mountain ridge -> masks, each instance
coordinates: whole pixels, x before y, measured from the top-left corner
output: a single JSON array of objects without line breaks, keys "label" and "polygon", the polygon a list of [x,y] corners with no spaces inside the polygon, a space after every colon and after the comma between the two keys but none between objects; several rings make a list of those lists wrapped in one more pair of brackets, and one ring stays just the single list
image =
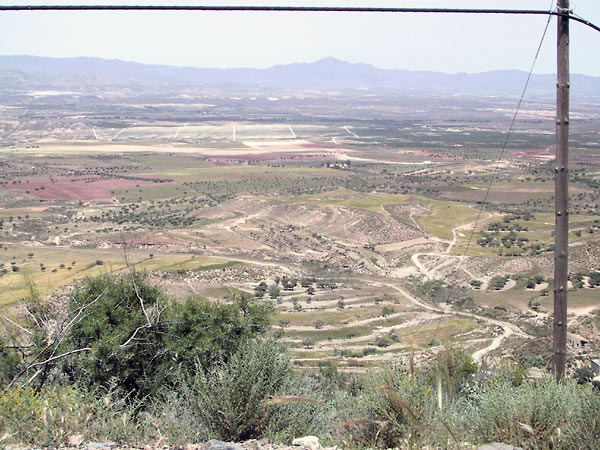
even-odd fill
[{"label": "mountain ridge", "polygon": [[[11,82],[18,82],[19,75],[36,78],[40,83],[85,84],[99,83],[100,76],[103,83],[121,84],[126,83],[157,84],[193,86],[231,86],[280,89],[287,90],[310,89],[320,90],[339,89],[390,89],[418,93],[472,94],[483,95],[519,95],[523,89],[528,73],[520,70],[500,70],[477,73],[447,73],[431,71],[411,71],[399,69],[381,69],[367,63],[351,63],[332,57],[323,58],[313,62],[276,65],[265,69],[249,68],[234,68],[228,69],[146,64],[115,59],[106,59],[95,57],[79,57],[57,58],[23,55],[0,55],[0,82],[5,89]],[[600,97],[600,77],[571,74],[573,92],[576,96]],[[531,95],[554,96],[555,74],[532,74],[528,91]]]}]

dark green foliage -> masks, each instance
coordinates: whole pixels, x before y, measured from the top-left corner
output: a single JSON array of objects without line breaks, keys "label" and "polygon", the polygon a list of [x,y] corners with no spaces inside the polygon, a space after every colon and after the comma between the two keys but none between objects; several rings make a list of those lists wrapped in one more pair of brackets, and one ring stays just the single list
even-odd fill
[{"label": "dark green foliage", "polygon": [[495,276],[491,279],[489,283],[489,287],[490,289],[499,290],[503,289],[508,281],[510,277],[508,276],[502,276],[498,275],[500,276]]},{"label": "dark green foliage", "polygon": [[590,383],[593,379],[595,376],[594,372],[589,368],[587,367],[583,367],[578,369],[577,369],[575,373],[575,378],[577,379],[577,383],[580,384]]},{"label": "dark green foliage", "polygon": [[583,273],[579,272],[569,277],[571,280],[573,284],[574,288],[580,289],[585,287],[584,276],[585,276]]},{"label": "dark green foliage", "polygon": [[300,283],[303,288],[307,288],[311,286],[316,280],[315,281],[315,277],[303,277],[302,279],[301,277]]},{"label": "dark green foliage", "polygon": [[417,295],[433,303],[444,303],[451,304],[455,307],[463,309],[467,309],[472,307],[474,303],[473,297],[470,296],[468,291],[463,288],[447,284],[440,280],[430,280],[419,284],[417,288]]},{"label": "dark green foliage", "polygon": [[289,279],[287,276],[283,276],[281,281],[283,289],[287,291],[291,291],[295,288],[297,284],[297,280],[294,278]]},{"label": "dark green foliage", "polygon": [[588,276],[589,276],[589,284],[591,287],[595,287],[600,286],[600,272],[596,271],[592,272],[590,272]]},{"label": "dark green foliage", "polygon": [[268,289],[267,283],[265,281],[261,281],[254,289],[256,297],[260,298],[264,297],[264,296]]},{"label": "dark green foliage", "polygon": [[16,351],[10,348],[3,338],[0,335],[0,388],[4,388],[13,378],[17,374],[19,366],[23,363],[22,359]]},{"label": "dark green foliage", "polygon": [[202,299],[189,299],[183,304],[175,304],[167,312],[165,318],[169,325],[169,348],[177,354],[176,359],[179,364],[191,369],[196,361],[204,368],[229,359],[247,339],[265,332],[269,327],[274,311],[273,305],[269,302],[262,301],[258,302],[253,301],[245,294],[236,294],[226,302],[214,302]]},{"label": "dark green foliage", "polygon": [[478,289],[482,286],[482,282],[479,280],[473,279],[470,281],[470,285],[476,289]]},{"label": "dark green foliage", "polygon": [[390,316],[388,315],[394,314],[395,310],[394,307],[386,306],[384,306],[382,310],[382,316],[385,317]]},{"label": "dark green foliage", "polygon": [[[117,278],[107,275],[89,279],[75,291],[69,302],[70,313],[75,316],[83,314],[82,319],[76,322],[68,334],[66,341],[67,350],[89,348],[89,351],[78,353],[67,361],[64,370],[74,378],[95,385],[109,386],[113,377],[126,392],[148,393],[157,369],[169,356],[164,344],[164,326],[160,322],[160,313],[167,307],[167,302],[158,289],[144,282],[143,277],[138,273],[129,277],[125,276]],[[147,320],[144,311],[149,315]]]},{"label": "dark green foliage", "polygon": [[268,288],[268,292],[271,299],[275,299],[279,297],[281,292],[281,290],[277,284],[274,284]]},{"label": "dark green foliage", "polygon": [[171,383],[174,375],[181,369],[192,369],[196,363],[205,368],[216,362],[227,360],[245,339],[265,331],[268,326],[273,310],[269,303],[253,303],[246,296],[238,295],[226,302],[218,303],[192,298],[181,304],[174,303],[165,298],[159,289],[147,283],[142,274],[133,273],[122,277],[114,277],[106,275],[88,280],[74,292],[69,304],[70,314],[75,317],[79,317],[65,339],[64,350],[90,349],[73,355],[66,361],[63,370],[74,379],[85,381],[91,385],[110,386],[115,381],[120,388],[138,397],[150,394],[158,387]]}]

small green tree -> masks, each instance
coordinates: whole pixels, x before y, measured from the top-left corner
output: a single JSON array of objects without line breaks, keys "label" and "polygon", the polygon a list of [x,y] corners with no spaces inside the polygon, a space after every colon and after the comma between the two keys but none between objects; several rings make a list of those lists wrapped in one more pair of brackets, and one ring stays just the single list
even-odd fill
[{"label": "small green tree", "polygon": [[482,285],[482,283],[481,281],[476,279],[472,279],[470,282],[470,284],[473,288],[478,289],[480,289]]},{"label": "small green tree", "polygon": [[216,303],[200,298],[191,298],[182,303],[170,301],[158,288],[149,284],[143,274],[133,273],[122,277],[106,275],[86,280],[70,298],[69,307],[71,316],[78,318],[64,340],[61,353],[75,352],[66,361],[63,368],[64,372],[73,378],[91,385],[109,386],[116,380],[119,387],[137,397],[149,394],[158,387],[170,383],[174,375],[181,370],[192,370],[197,363],[206,369],[217,362],[226,361],[236,352],[241,342],[268,329],[273,312],[273,306],[267,302],[252,302],[247,295],[234,295],[228,301]]},{"label": "small green tree", "polygon": [[275,299],[279,297],[281,292],[281,290],[280,288],[276,283],[268,288],[269,297],[272,299]]},{"label": "small green tree", "polygon": [[505,286],[509,278],[509,276],[495,276],[490,280],[489,285],[490,289],[499,290],[503,289]]},{"label": "small green tree", "polygon": [[268,289],[268,285],[265,281],[261,281],[254,289],[255,295],[258,298],[263,298]]},{"label": "small green tree", "polygon": [[575,373],[575,378],[577,379],[577,383],[579,384],[583,384],[590,383],[593,379],[595,375],[593,371],[590,368],[586,367],[582,367],[578,369],[577,369]]}]

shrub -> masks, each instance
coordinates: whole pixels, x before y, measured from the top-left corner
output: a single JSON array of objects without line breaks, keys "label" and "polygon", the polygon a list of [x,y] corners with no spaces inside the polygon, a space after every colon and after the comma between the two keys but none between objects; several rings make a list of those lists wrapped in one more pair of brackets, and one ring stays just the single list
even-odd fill
[{"label": "shrub", "polygon": [[489,282],[489,287],[490,289],[499,290],[503,289],[508,281],[510,277],[508,276],[494,276]]},{"label": "shrub", "polygon": [[400,447],[404,444],[409,447],[420,440],[423,433],[427,432],[433,434],[436,412],[436,402],[435,395],[426,377],[410,373],[401,368],[389,367],[382,373],[373,376],[366,388],[363,398],[363,415],[360,419],[349,422],[346,426],[347,438],[372,448],[389,448]]},{"label": "shrub", "polygon": [[86,426],[86,419],[90,414],[88,403],[83,401],[76,390],[56,387],[38,392],[31,387],[10,389],[0,394],[0,431],[3,435],[2,440],[11,439],[15,442],[50,446],[65,442],[68,433],[80,432],[79,426]]},{"label": "shrub", "polygon": [[470,354],[466,353],[463,349],[459,348],[448,347],[445,351],[438,353],[430,368],[428,376],[431,384],[441,383],[446,403],[452,401],[459,395],[470,388],[474,378],[478,371],[478,366],[472,358]]},{"label": "shrub", "polygon": [[489,382],[469,400],[456,404],[456,417],[460,417],[461,426],[467,435],[466,439],[476,440],[482,442],[507,442],[528,448],[541,449],[549,448],[571,449],[575,448],[586,449],[597,448],[597,444],[600,440],[600,426],[596,419],[600,413],[600,398],[590,385],[580,386],[573,380],[567,380],[562,383],[556,383],[552,380],[542,380],[535,382],[525,382],[515,387],[509,380],[500,379]]},{"label": "shrub", "polygon": [[200,416],[211,437],[216,437],[226,440],[239,440],[259,438],[267,427],[269,419],[269,405],[267,401],[280,392],[289,380],[290,374],[290,353],[273,340],[250,340],[245,342],[229,360],[205,372],[200,368],[194,374],[188,392],[183,393]]},{"label": "shrub", "polygon": [[593,379],[595,376],[594,372],[589,368],[587,367],[582,367],[578,369],[577,369],[575,373],[575,378],[577,379],[577,383],[580,384],[590,383]]},{"label": "shrub", "polygon": [[395,311],[396,310],[392,307],[384,306],[381,314],[384,317],[386,317],[394,313]]},{"label": "shrub", "polygon": [[319,436],[322,445],[336,445],[335,438],[340,438],[337,428],[343,423],[354,417],[361,415],[362,411],[358,409],[363,405],[345,389],[341,387],[341,380],[335,381],[322,376],[316,377],[303,376],[291,379],[291,383],[285,390],[286,395],[270,402],[269,407],[268,424],[263,435],[277,442],[285,442],[290,443],[295,437],[311,435]]},{"label": "shrub", "polygon": [[182,303],[172,303],[155,287],[148,284],[143,274],[134,273],[126,276],[118,277],[107,275],[87,280],[71,297],[69,307],[74,324],[65,337],[61,351],[65,353],[79,350],[67,359],[62,368],[64,373],[73,379],[82,381],[92,386],[108,387],[116,379],[120,388],[138,398],[151,394],[158,387],[172,382],[175,374],[180,370],[194,369],[196,363],[205,369],[218,362],[226,361],[247,338],[263,332],[268,328],[273,309],[269,302],[253,303],[245,295],[236,295],[227,302],[217,303],[193,297]]},{"label": "shrub", "polygon": [[160,314],[166,307],[166,300],[158,289],[147,284],[141,274],[135,274],[131,277],[123,276],[118,278],[107,275],[89,279],[73,293],[69,301],[70,315],[75,318],[81,316],[67,332],[63,351],[83,350],[67,360],[63,370],[73,378],[92,385],[109,386],[113,378],[117,379],[124,390],[146,394],[150,391],[147,383],[156,375],[155,366],[163,359],[162,344],[163,336],[160,332]]},{"label": "shrub", "polygon": [[73,387],[55,384],[38,390],[28,387],[18,387],[7,390],[0,394],[0,445],[11,444],[24,444],[54,448],[64,445],[70,437],[80,436],[81,440],[87,441],[92,440],[124,442],[148,442],[156,431],[155,427],[141,419],[137,404],[127,405],[114,390],[92,392],[77,386]]}]

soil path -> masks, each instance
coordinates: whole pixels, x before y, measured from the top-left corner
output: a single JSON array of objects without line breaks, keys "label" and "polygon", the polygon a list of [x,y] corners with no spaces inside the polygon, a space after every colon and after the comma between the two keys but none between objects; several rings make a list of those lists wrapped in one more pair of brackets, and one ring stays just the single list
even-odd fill
[{"label": "soil path", "polygon": [[475,361],[480,363],[487,354],[496,349],[501,345],[502,341],[512,335],[517,335],[526,338],[531,338],[533,337],[525,333],[517,326],[508,322],[493,319],[473,313],[458,311],[453,311],[450,307],[445,309],[440,308],[427,303],[417,298],[398,286],[390,283],[383,284],[399,292],[404,297],[412,303],[430,311],[438,312],[442,314],[473,318],[479,321],[486,322],[496,326],[502,328],[503,332],[498,336],[494,338],[488,346],[473,353],[472,356]]},{"label": "soil path", "polygon": [[[444,252],[439,252],[417,253],[412,255],[411,259],[413,263],[422,274],[429,280],[434,279],[436,272],[454,262],[457,257],[459,260],[459,267],[461,267],[464,256],[450,255],[457,243],[460,236],[459,230],[471,230],[476,226],[479,221],[478,221],[460,225],[452,229],[452,238]],[[423,256],[432,256],[441,258],[443,261],[434,267],[429,269],[419,260]],[[470,277],[475,278],[471,272],[467,272]],[[492,217],[494,214],[488,213],[488,218]]]}]

